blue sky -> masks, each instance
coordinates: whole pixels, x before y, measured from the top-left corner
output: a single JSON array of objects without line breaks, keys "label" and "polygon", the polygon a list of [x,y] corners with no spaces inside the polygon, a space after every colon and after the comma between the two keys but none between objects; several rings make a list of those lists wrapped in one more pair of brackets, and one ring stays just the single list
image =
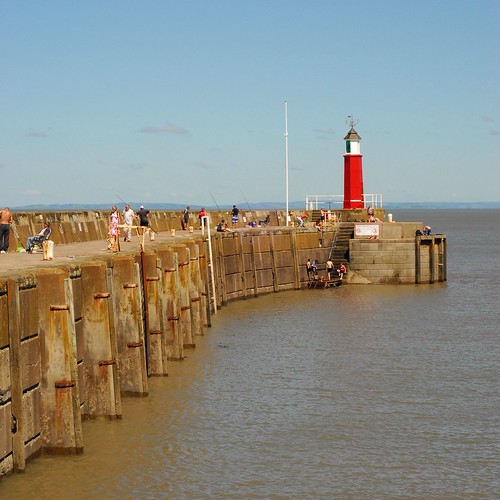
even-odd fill
[{"label": "blue sky", "polygon": [[500,99],[499,92],[500,2],[496,0],[344,1],[222,0],[18,1],[0,1],[0,177],[3,186],[0,204],[14,207],[28,204],[73,203],[119,203],[121,199],[150,203],[164,202],[212,205],[214,197],[218,204],[285,200],[284,100],[288,100],[289,163],[289,201],[303,200],[306,194],[343,194],[343,138],[348,131],[347,116],[352,114],[359,122],[356,128],[361,137],[365,192],[382,194],[385,201],[500,201]]}]

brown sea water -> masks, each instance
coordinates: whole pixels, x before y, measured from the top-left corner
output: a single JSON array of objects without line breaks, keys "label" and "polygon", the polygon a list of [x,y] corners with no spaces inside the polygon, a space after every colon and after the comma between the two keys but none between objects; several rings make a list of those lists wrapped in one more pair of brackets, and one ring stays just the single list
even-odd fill
[{"label": "brown sea water", "polygon": [[123,399],[123,420],[83,422],[85,454],[72,457],[42,457],[27,464],[26,472],[0,480],[0,498],[183,498],[187,499],[376,498],[496,498],[500,496],[498,355],[500,312],[499,210],[393,210],[394,220],[419,220],[448,236],[448,283],[413,286],[345,286],[335,289],[286,292],[232,303],[217,314],[212,327],[183,362],[171,363],[169,378],[150,378],[150,396]]}]

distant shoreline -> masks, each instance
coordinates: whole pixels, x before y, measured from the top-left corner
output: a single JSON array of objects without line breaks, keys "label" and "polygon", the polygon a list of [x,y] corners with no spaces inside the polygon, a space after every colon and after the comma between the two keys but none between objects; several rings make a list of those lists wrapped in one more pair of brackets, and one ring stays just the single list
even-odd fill
[{"label": "distant shoreline", "polygon": [[[500,209],[500,201],[497,202],[391,202],[385,203],[383,208],[387,210],[392,209]],[[12,206],[11,210],[19,212],[46,211],[98,210],[105,210],[117,204],[115,201],[108,203],[84,204],[54,204],[44,205],[40,204],[36,205]],[[149,203],[141,201],[142,202],[129,202],[132,208],[143,205],[152,210],[183,210],[188,204],[193,211],[198,210],[203,206],[208,210],[231,210],[232,204],[222,204],[218,206],[206,205],[202,205],[194,203],[179,204],[165,203]],[[258,203],[236,203],[236,205],[245,210],[279,210],[285,208],[283,202],[260,202]],[[288,207],[292,210],[303,210],[305,202],[290,202]],[[124,205],[123,202],[118,205]]]}]

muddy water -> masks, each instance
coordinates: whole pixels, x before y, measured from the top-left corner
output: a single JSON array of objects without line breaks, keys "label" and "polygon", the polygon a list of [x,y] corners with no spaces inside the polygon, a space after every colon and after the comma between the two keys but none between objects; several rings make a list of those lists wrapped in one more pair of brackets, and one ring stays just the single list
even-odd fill
[{"label": "muddy water", "polygon": [[0,480],[0,498],[240,498],[401,498],[491,498],[500,495],[498,419],[500,412],[498,384],[500,263],[497,254],[498,213],[475,211],[439,211],[393,214],[401,220],[421,220],[448,235],[449,249],[448,284],[429,286],[348,286],[332,290],[311,290],[273,294],[231,304],[216,316],[213,327],[183,362],[171,363],[169,378],[150,378],[150,396],[142,399],[126,398],[123,402],[123,421],[84,422],[85,454],[74,457],[43,457],[28,464],[25,474],[17,474]]}]

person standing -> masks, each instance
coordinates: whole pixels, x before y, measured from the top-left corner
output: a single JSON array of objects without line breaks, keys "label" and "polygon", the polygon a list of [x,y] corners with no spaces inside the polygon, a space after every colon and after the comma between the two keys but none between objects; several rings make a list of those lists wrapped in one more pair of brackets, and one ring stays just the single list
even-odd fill
[{"label": "person standing", "polygon": [[330,257],[326,263],[326,268],[329,280],[330,279],[332,279],[334,271],[334,264]]},{"label": "person standing", "polygon": [[314,279],[314,270],[310,259],[308,259],[306,265],[306,269],[308,277],[309,280]]},{"label": "person standing", "polygon": [[206,212],[205,208],[202,207],[199,213],[200,227],[201,230],[205,229],[204,228],[205,222]]},{"label": "person standing", "polygon": [[190,206],[187,206],[184,211],[183,214],[181,221],[182,223],[182,228],[183,230],[187,230],[188,228],[190,212]]},{"label": "person standing", "polygon": [[338,274],[340,279],[342,280],[344,275],[345,274],[347,273],[347,269],[343,262],[341,264],[338,270],[337,271]]},{"label": "person standing", "polygon": [[146,209],[141,205],[139,210],[136,213],[136,215],[139,219],[139,225],[143,227],[149,227],[149,215],[150,211]]},{"label": "person standing", "polygon": [[367,219],[370,223],[371,222],[371,218],[375,217],[374,216],[374,210],[372,206],[370,204],[367,209]]},{"label": "person standing", "polygon": [[154,236],[154,232],[150,226],[149,225],[150,210],[146,209],[141,205],[139,210],[135,213],[138,218],[139,216],[140,226],[146,228],[142,231],[150,233],[149,234],[151,242],[152,240],[153,242],[155,238]]},{"label": "person standing", "polygon": [[233,205],[232,212],[232,225],[235,226],[238,224],[239,213],[239,209],[235,206],[237,205]]},{"label": "person standing", "polygon": [[314,277],[316,277],[318,274],[317,268],[317,264],[316,260],[313,260],[311,264],[312,269]]},{"label": "person standing", "polygon": [[[129,204],[126,204],[124,209],[123,212],[123,216],[124,224],[128,226],[132,226],[133,225],[134,213]],[[132,230],[131,227],[129,227],[124,229],[125,234],[124,239],[124,241],[130,242],[131,240],[131,234]]]},{"label": "person standing", "polygon": [[0,253],[7,253],[9,246],[9,242],[10,228],[13,221],[13,217],[9,207],[5,207],[4,209],[0,211]]},{"label": "person standing", "polygon": [[117,252],[119,249],[119,230],[118,226],[120,222],[120,216],[118,212],[117,206],[113,206],[108,221],[109,221],[108,240],[108,249],[112,250],[113,252]]}]

